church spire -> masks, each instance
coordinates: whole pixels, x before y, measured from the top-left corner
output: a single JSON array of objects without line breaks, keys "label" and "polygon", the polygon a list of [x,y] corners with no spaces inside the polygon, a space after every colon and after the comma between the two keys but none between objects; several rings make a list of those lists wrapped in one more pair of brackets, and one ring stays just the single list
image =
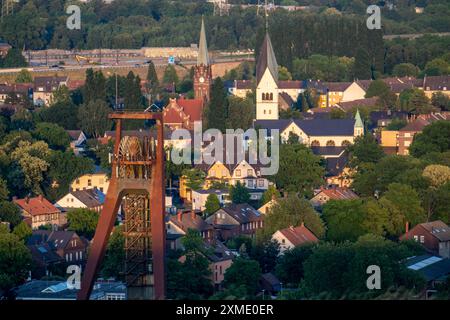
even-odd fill
[{"label": "church spire", "polygon": [[278,82],[278,65],[268,32],[267,31],[260,51],[256,69],[257,83],[259,83],[264,74],[268,68],[274,80]]},{"label": "church spire", "polygon": [[199,46],[198,56],[197,61],[197,65],[202,65],[202,64],[206,66],[209,65],[209,59],[207,45],[205,29],[203,15],[202,17],[201,28]]}]

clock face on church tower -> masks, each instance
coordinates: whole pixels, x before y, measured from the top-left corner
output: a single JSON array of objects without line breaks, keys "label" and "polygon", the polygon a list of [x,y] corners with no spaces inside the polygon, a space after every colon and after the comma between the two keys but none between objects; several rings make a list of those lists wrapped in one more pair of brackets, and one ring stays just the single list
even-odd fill
[{"label": "clock face on church tower", "polygon": [[205,81],[204,77],[200,77],[199,80],[200,83],[203,83]]}]

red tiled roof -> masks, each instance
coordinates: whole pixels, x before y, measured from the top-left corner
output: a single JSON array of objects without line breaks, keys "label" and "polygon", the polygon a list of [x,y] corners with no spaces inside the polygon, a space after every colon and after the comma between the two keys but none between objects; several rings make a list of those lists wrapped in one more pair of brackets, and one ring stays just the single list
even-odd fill
[{"label": "red tiled roof", "polygon": [[54,213],[58,213],[61,211],[57,208],[45,198],[40,196],[32,198],[18,199],[13,200],[19,207],[33,216],[41,215],[45,214]]},{"label": "red tiled roof", "polygon": [[295,246],[296,246],[309,242],[314,242],[314,243],[319,241],[319,240],[302,222],[302,225],[295,228],[291,226],[291,227],[280,230],[280,234],[281,232],[285,238]]},{"label": "red tiled roof", "polygon": [[353,191],[347,188],[343,187],[335,187],[337,188],[323,189],[319,192],[323,193],[331,199],[338,200],[356,199],[359,198]]},{"label": "red tiled roof", "polygon": [[74,90],[79,88],[85,85],[85,80],[69,80],[67,85],[69,90]]},{"label": "red tiled roof", "polygon": [[420,224],[422,227],[430,233],[441,241],[450,241],[450,228],[443,222],[439,220],[434,221]]},{"label": "red tiled roof", "polygon": [[203,109],[203,100],[201,99],[179,99],[178,101],[177,99],[177,104],[182,108],[185,113],[185,114],[189,116],[191,122],[196,121],[200,121],[202,117]]},{"label": "red tiled roof", "polygon": [[427,120],[420,118],[417,119],[411,122],[404,127],[399,130],[400,131],[408,131],[419,132],[423,130],[426,126],[430,124],[431,123]]}]

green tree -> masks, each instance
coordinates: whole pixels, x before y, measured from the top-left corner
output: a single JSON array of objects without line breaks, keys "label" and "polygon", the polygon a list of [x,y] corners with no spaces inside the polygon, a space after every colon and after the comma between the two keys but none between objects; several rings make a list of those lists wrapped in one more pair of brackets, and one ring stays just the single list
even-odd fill
[{"label": "green tree", "polygon": [[227,99],[228,112],[226,129],[241,129],[245,131],[251,127],[253,122],[255,110],[256,110],[253,101],[248,98],[243,99],[235,96],[229,96]]},{"label": "green tree", "polygon": [[0,233],[0,289],[6,292],[4,296],[8,297],[10,290],[14,287],[23,283],[27,277],[31,266],[31,254],[25,245],[16,235],[8,233]]},{"label": "green tree", "polygon": [[169,271],[167,281],[167,297],[173,299],[204,299],[208,297],[212,294],[213,290],[211,279],[211,271],[209,268],[209,262],[206,256],[205,247],[203,244],[203,240],[198,232],[190,228],[186,235],[181,241],[185,249],[184,256],[184,262],[174,259],[168,259],[168,267]]},{"label": "green tree", "polygon": [[204,120],[206,120],[206,127],[208,128],[217,129],[224,133],[225,129],[227,116],[226,94],[224,84],[221,78],[217,77],[214,81],[212,85],[210,102],[205,110]]},{"label": "green tree", "polygon": [[446,75],[450,72],[450,64],[446,61],[442,59],[438,58],[430,61],[426,63],[424,71],[425,74],[429,76],[433,76]]},{"label": "green tree", "polygon": [[11,228],[13,228],[19,224],[22,220],[21,214],[19,209],[18,206],[10,202],[6,201],[0,201],[0,221],[5,222],[9,222],[11,226]]},{"label": "green tree", "polygon": [[14,68],[25,67],[28,65],[26,61],[24,56],[22,54],[21,50],[17,48],[13,48],[9,50],[7,54],[1,63],[3,68]]},{"label": "green tree", "polygon": [[378,97],[378,103],[381,107],[391,109],[395,109],[397,101],[397,96],[392,92],[387,84],[382,80],[375,80],[370,83],[365,96],[367,98]]},{"label": "green tree", "polygon": [[103,277],[108,278],[113,277],[118,279],[124,270],[125,264],[125,248],[124,250],[125,240],[121,226],[116,226],[109,240],[104,260],[102,264],[102,268],[101,273]]},{"label": "green tree", "polygon": [[377,163],[384,156],[384,152],[375,139],[370,133],[365,135],[356,137],[353,145],[349,146],[350,158],[350,164],[353,168],[357,168],[359,166],[363,163]]},{"label": "green tree", "polygon": [[221,206],[220,203],[219,199],[216,194],[212,194],[208,195],[205,205],[205,213],[206,217],[212,214],[218,210],[219,210]]},{"label": "green tree", "polygon": [[54,149],[64,149],[68,147],[70,143],[70,138],[67,132],[61,127],[56,124],[50,123],[38,123],[33,131],[33,135],[39,140],[43,140],[48,143],[49,146]]},{"label": "green tree", "polygon": [[15,235],[21,240],[22,240],[25,242],[32,234],[32,230],[30,226],[24,221],[23,221],[16,226],[15,226],[12,232]]},{"label": "green tree", "polygon": [[185,175],[186,181],[186,185],[189,189],[193,190],[197,190],[200,189],[204,182],[204,180],[206,176],[205,172],[199,169],[193,168],[191,169],[184,169],[182,173],[184,177]]},{"label": "green tree", "polygon": [[69,230],[74,231],[79,235],[91,239],[94,235],[98,220],[99,216],[97,212],[87,209],[83,208],[80,208],[69,211],[67,214],[67,218],[69,225]]},{"label": "green tree", "polygon": [[276,199],[280,197],[280,193],[279,192],[274,185],[270,185],[267,190],[263,193],[261,200],[261,206],[269,202],[273,199],[275,198]]},{"label": "green tree", "polygon": [[31,83],[33,82],[33,78],[30,72],[26,69],[22,69],[17,75],[15,81],[15,83]]},{"label": "green tree", "polygon": [[232,203],[237,204],[247,203],[250,199],[250,194],[248,190],[245,186],[245,185],[238,181],[235,185],[231,185],[230,188],[229,195],[232,202]]},{"label": "green tree", "polygon": [[415,77],[418,75],[419,71],[419,69],[414,65],[410,63],[401,63],[396,65],[395,65],[393,69],[393,75],[399,77],[403,77],[408,76]]},{"label": "green tree", "polygon": [[147,77],[145,78],[147,79],[149,88],[154,89],[155,89],[159,86],[159,82],[155,67],[153,61],[150,61],[148,65]]},{"label": "green tree", "polygon": [[410,154],[416,157],[420,157],[432,152],[444,152],[450,149],[450,122],[446,121],[437,121],[425,127],[423,131],[415,136],[413,142],[409,148]]},{"label": "green tree", "polygon": [[265,215],[264,228],[257,233],[257,238],[263,240],[269,239],[277,230],[283,229],[292,226],[298,226],[304,223],[306,227],[318,237],[320,238],[324,235],[325,231],[324,225],[318,213],[314,210],[309,201],[299,198],[298,196],[289,194],[286,198],[281,198],[269,209],[269,213]]},{"label": "green tree", "polygon": [[354,73],[357,78],[362,80],[365,79],[372,79],[372,71],[371,60],[368,52],[366,51],[368,50],[363,47],[359,47],[357,51],[356,52],[354,68]]},{"label": "green tree", "polygon": [[175,67],[173,65],[169,64],[167,66],[164,71],[163,78],[163,83],[166,84],[174,84],[175,86],[178,84],[179,80]]},{"label": "green tree", "polygon": [[348,240],[351,241],[356,241],[359,236],[368,233],[364,226],[364,222],[366,217],[362,201],[358,199],[356,200],[331,200],[324,204],[322,211],[322,216],[327,225],[327,239],[331,241],[336,241],[340,242]]},{"label": "green tree", "polygon": [[0,201],[7,200],[9,196],[9,192],[8,188],[7,181],[2,178],[0,178]]},{"label": "green tree", "polygon": [[72,130],[79,129],[78,122],[79,124],[78,115],[77,117],[79,107],[75,105],[71,102],[65,102],[61,103],[55,103],[47,108],[42,108],[38,110],[33,113],[36,118],[36,121],[43,122],[53,123],[58,125],[62,127],[67,130]]},{"label": "green tree", "polygon": [[256,260],[259,264],[263,273],[271,272],[275,269],[280,251],[280,247],[279,243],[275,240],[265,240],[267,241],[257,243],[253,246],[250,252],[250,258]]},{"label": "green tree", "polygon": [[286,250],[280,257],[277,264],[275,269],[275,273],[279,279],[284,284],[289,287],[297,288],[304,276],[304,271],[303,264],[306,260],[312,253],[315,245],[307,243],[303,245],[292,248],[294,249]]},{"label": "green tree", "polygon": [[261,274],[261,268],[258,262],[254,260],[239,257],[234,260],[232,265],[226,270],[224,278],[224,283],[225,287],[229,288],[234,286],[238,287],[240,286],[244,286],[247,295],[252,295],[256,294],[258,286],[258,282]]},{"label": "green tree", "polygon": [[280,66],[279,67],[279,80],[292,80],[292,76],[288,69],[286,67]]},{"label": "green tree", "polygon": [[280,190],[292,192],[297,192],[302,195],[308,196],[312,196],[313,189],[321,184],[325,171],[321,164],[321,159],[312,153],[311,149],[302,144],[296,143],[298,144],[281,144],[280,149],[279,169],[276,175],[270,176],[270,180],[274,182]]},{"label": "green tree", "polygon": [[53,92],[53,93],[51,97],[50,105],[59,104],[69,104],[71,103],[70,92],[68,88],[64,85],[60,86]]},{"label": "green tree", "polygon": [[449,97],[441,92],[434,92],[432,96],[431,102],[433,106],[442,110],[443,111],[450,111],[450,97]]},{"label": "green tree", "polygon": [[81,129],[87,134],[96,138],[103,136],[104,132],[111,128],[111,122],[108,118],[108,115],[111,110],[104,101],[100,100],[95,100],[79,107],[78,114],[78,118],[80,122]]}]

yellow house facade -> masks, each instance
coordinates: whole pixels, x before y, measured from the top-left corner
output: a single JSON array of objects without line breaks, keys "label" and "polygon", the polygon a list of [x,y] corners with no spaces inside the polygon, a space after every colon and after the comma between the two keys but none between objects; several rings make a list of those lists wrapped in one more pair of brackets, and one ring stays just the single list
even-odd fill
[{"label": "yellow house facade", "polygon": [[97,173],[93,174],[87,174],[79,177],[74,180],[71,185],[71,190],[77,191],[80,190],[92,189],[96,188],[105,194],[106,194],[109,186],[109,180],[108,176],[104,173]]}]

